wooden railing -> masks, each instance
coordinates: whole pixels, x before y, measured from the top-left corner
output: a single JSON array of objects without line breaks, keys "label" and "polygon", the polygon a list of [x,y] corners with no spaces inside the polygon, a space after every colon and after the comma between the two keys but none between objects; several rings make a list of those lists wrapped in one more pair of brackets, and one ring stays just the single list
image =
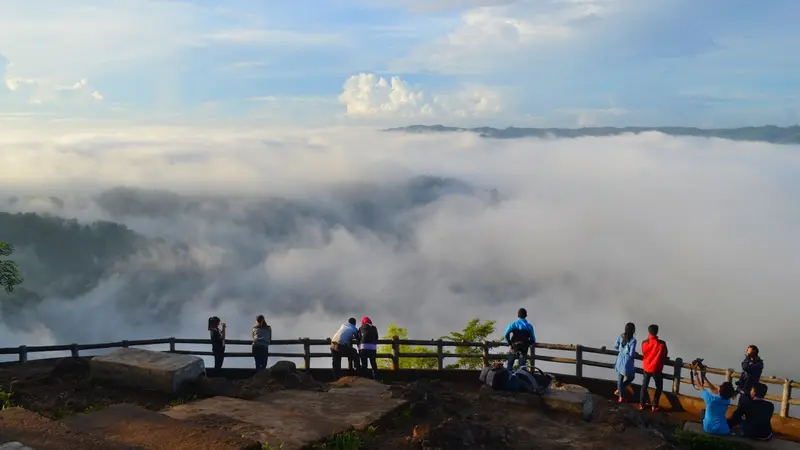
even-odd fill
[{"label": "wooden railing", "polygon": [[[468,358],[481,359],[484,366],[495,360],[505,360],[508,355],[490,352],[494,348],[507,347],[506,343],[489,341],[479,342],[459,342],[439,340],[401,340],[396,336],[390,340],[379,340],[377,344],[390,345],[393,353],[378,353],[377,358],[391,360],[392,370],[399,370],[401,358],[431,358],[437,360],[437,370],[444,370],[444,358]],[[175,347],[179,344],[210,345],[210,339],[184,339],[171,337],[159,339],[122,341],[97,344],[79,344],[44,346],[23,346],[8,348],[0,348],[0,355],[17,355],[20,363],[27,362],[29,353],[70,351],[72,357],[79,357],[82,351],[156,345],[169,345],[168,353],[208,356],[214,355],[211,351],[180,350]],[[594,367],[614,370],[614,363],[587,360],[583,357],[586,353],[614,356],[618,355],[618,351],[579,345],[542,343],[538,342],[530,350],[530,360],[575,365],[575,377],[583,379],[583,367]],[[286,340],[271,340],[270,351],[277,346],[303,345],[303,353],[269,352],[270,357],[303,359],[307,369],[311,368],[311,361],[315,358],[331,358],[330,351],[311,353],[311,346],[330,346],[330,339],[319,339],[302,338]],[[779,416],[788,418],[790,405],[800,406],[800,400],[792,398],[792,390],[800,387],[800,383],[788,379],[762,376],[760,382],[783,386],[782,396],[767,395],[766,399],[780,403]],[[665,368],[670,367],[672,373],[663,372],[663,379],[672,381],[672,393],[680,394],[681,384],[691,384],[691,380],[683,375],[683,369],[689,369],[690,365],[679,358],[666,360]],[[707,373],[724,376],[727,382],[740,378],[741,373],[731,369],[707,368]],[[468,355],[446,352],[445,347],[469,347],[482,349],[481,355]],[[561,357],[536,354],[536,349],[564,351],[573,353],[575,357]],[[401,345],[408,345],[437,348],[432,352],[400,352]],[[250,346],[253,342],[249,340],[226,340],[227,345]],[[252,352],[225,352],[226,357],[252,357]],[[635,368],[637,373],[643,373],[642,368]],[[635,358],[641,361],[641,355],[637,354]]]}]

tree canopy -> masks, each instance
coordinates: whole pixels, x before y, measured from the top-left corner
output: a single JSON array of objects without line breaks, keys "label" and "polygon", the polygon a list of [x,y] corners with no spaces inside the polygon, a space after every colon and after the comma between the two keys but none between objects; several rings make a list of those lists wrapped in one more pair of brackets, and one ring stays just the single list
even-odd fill
[{"label": "tree canopy", "polygon": [[[21,284],[24,280],[16,263],[10,260],[0,260],[0,288],[4,290],[7,293],[12,293],[15,287]],[[2,241],[0,241],[0,257],[8,257],[12,255],[14,251],[13,245]]]},{"label": "tree canopy", "polygon": [[[462,342],[478,342],[486,340],[488,336],[495,332],[495,321],[482,322],[478,317],[470,321],[462,330],[452,332],[448,335],[440,338],[444,340]],[[483,366],[481,349],[472,347],[456,347],[455,354],[458,358],[456,363],[447,365],[448,369],[478,369]],[[400,369],[437,369],[437,358],[422,358],[402,357],[400,361]],[[435,341],[431,341],[431,346],[416,346],[401,344],[399,349],[401,353],[435,353]],[[408,340],[408,330],[391,322],[383,334],[389,338],[396,336],[401,340]],[[386,354],[392,353],[392,346],[387,344],[379,346],[378,353]],[[379,367],[385,369],[391,368],[391,360],[381,358],[378,362]]]}]

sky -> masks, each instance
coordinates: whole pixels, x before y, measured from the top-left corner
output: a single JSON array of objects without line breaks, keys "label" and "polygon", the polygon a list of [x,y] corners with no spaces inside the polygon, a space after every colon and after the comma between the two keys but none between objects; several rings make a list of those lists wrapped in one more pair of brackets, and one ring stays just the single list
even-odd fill
[{"label": "sky", "polygon": [[377,126],[440,123],[459,126],[663,126],[729,127],[766,124],[789,125],[800,122],[800,54],[793,48],[800,38],[795,22],[800,4],[793,0],[774,0],[764,3],[741,0],[403,0],[190,1],[148,0],[5,0],[0,3],[0,127],[34,127],[55,122],[178,124],[220,123],[291,127],[357,125]]}]

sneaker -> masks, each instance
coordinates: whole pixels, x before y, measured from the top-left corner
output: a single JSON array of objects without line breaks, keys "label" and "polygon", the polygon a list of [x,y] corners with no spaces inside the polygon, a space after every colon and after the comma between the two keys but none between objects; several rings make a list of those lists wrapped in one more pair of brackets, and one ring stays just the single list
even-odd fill
[{"label": "sneaker", "polygon": [[652,411],[655,412],[661,412],[661,408],[658,406],[654,406],[656,405],[652,406]]},{"label": "sneaker", "polygon": [[641,405],[640,403],[639,408],[640,409],[638,410],[643,411],[647,408],[646,407],[645,405]]},{"label": "sneaker", "polygon": [[619,397],[617,403],[620,404],[625,403],[625,399],[623,397]]}]

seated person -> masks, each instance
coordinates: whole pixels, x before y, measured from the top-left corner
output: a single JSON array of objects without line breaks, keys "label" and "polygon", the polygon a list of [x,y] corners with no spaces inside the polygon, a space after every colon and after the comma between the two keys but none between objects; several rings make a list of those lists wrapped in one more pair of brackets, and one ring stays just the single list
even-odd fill
[{"label": "seated person", "polygon": [[749,397],[746,401],[740,403],[737,409],[728,421],[728,425],[732,428],[740,425],[743,436],[751,439],[762,440],[768,440],[772,438],[771,419],[774,413],[774,405],[769,401],[764,399],[768,390],[767,384],[759,383],[753,387]]},{"label": "seated person", "polygon": [[[705,433],[717,435],[730,435],[730,428],[726,419],[727,410],[735,393],[735,391],[732,383],[727,381],[721,384],[719,388],[715,386],[707,379],[704,371],[692,378],[694,387],[702,391],[702,397],[706,405],[703,416],[703,429]],[[700,386],[697,385],[699,379]]]}]

